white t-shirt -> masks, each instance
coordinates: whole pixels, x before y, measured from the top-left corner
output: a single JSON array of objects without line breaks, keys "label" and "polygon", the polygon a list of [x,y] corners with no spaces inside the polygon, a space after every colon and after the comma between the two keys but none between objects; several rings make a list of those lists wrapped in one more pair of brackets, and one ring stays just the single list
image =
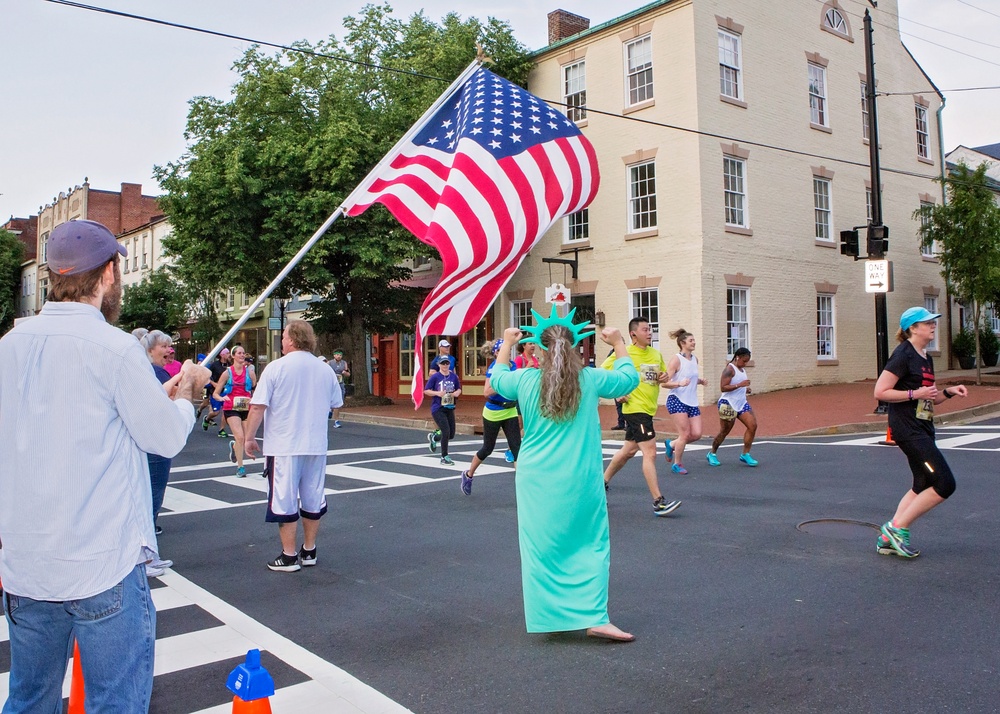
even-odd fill
[{"label": "white t-shirt", "polygon": [[263,437],[263,453],[267,456],[324,455],[328,448],[328,410],[343,406],[342,390],[332,370],[310,352],[296,350],[270,363],[262,373],[250,403],[265,406]]}]

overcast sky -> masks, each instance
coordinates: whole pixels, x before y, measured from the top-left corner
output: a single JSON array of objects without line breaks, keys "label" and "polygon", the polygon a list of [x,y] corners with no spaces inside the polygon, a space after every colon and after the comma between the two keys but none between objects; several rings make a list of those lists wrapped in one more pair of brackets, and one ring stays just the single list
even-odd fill
[{"label": "overcast sky", "polygon": [[[236,77],[229,69],[249,44],[55,4],[41,0],[0,0],[0,98],[0,218],[29,216],[55,197],[89,177],[92,188],[116,190],[122,181],[143,183],[143,193],[158,194],[151,167],[177,159],[184,151],[183,132],[190,98],[203,94],[226,98]],[[968,147],[1000,142],[1000,91],[955,92],[951,89],[1000,85],[1000,3],[995,0],[898,0],[904,42],[948,100],[944,118],[946,151],[962,143]],[[89,4],[282,44],[304,39],[313,42],[341,32],[340,19],[360,11],[362,0],[334,2],[330,0],[86,0]],[[591,19],[593,26],[643,5],[643,0],[610,5],[604,0],[552,0],[548,3],[500,0],[488,4],[466,0],[390,0],[397,16],[405,17],[421,9],[435,21],[452,9],[465,16],[490,14],[511,24],[518,39],[534,50],[546,44],[546,13],[560,7]],[[858,0],[842,0],[849,12],[861,12]],[[821,9],[823,0],[756,0],[809,3]]]}]

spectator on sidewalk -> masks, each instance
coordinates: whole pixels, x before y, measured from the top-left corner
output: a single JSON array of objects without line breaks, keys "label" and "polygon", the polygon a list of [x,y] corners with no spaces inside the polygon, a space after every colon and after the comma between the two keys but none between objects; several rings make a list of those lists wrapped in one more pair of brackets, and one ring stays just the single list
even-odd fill
[{"label": "spectator on sidewalk", "polygon": [[745,429],[742,451],[738,460],[750,467],[756,467],[759,463],[750,453],[757,429],[756,417],[747,399],[751,393],[750,380],[745,370],[751,359],[751,351],[742,346],[734,352],[732,360],[725,367],[720,378],[720,390],[722,394],[717,402],[721,429],[714,439],[710,450],[706,457],[710,466],[716,467],[722,465],[717,456],[717,451],[734,426],[737,419],[744,425]]},{"label": "spectator on sidewalk", "polygon": [[181,363],[176,360],[174,347],[170,346],[164,359],[163,367],[170,377],[173,377],[180,373]]},{"label": "spectator on sidewalk", "polygon": [[133,336],[112,326],[120,310],[122,293],[119,257],[128,253],[107,228],[93,221],[75,220],[55,226],[48,239],[49,294],[39,315],[13,328],[0,341],[0,540],[4,548],[0,563],[10,647],[7,712],[61,712],[62,686],[74,637],[79,645],[89,711],[147,712],[152,688],[156,619],[144,565],[157,557],[146,452],[174,456],[182,449],[194,423],[196,390],[208,380],[208,370],[186,362],[172,402],[154,375],[143,348]]},{"label": "spectator on sidewalk", "polygon": [[880,554],[894,553],[907,558],[917,557],[920,552],[910,545],[910,526],[918,519],[950,497],[956,489],[955,477],[935,442],[933,419],[934,406],[956,396],[967,397],[968,391],[964,385],[951,386],[939,390],[936,385],[933,360],[926,347],[934,341],[939,314],[932,313],[922,307],[911,307],[902,313],[896,338],[900,343],[888,360],[876,383],[874,395],[877,400],[888,403],[888,424],[893,439],[907,458],[913,477],[912,488],[903,495],[891,520],[882,525],[876,548]]},{"label": "spectator on sidewalk", "polygon": [[630,393],[640,381],[618,329],[604,328],[601,339],[615,348],[614,371],[584,368],[576,344],[592,332],[580,334],[588,325],[573,325],[570,316],[557,318],[554,306],[550,318],[539,318],[532,337],[546,350],[541,369],[509,370],[510,352],[522,334],[516,327],[505,330],[503,345],[498,354],[492,382],[498,394],[509,400],[518,400],[524,412],[525,434],[515,482],[525,621],[528,633],[555,632],[584,629],[589,636],[625,642],[636,639],[610,622],[608,611],[610,548],[607,503],[602,484],[603,461],[598,410],[599,399]]},{"label": "spectator on sidewalk", "polygon": [[[661,353],[651,346],[652,336],[651,326],[646,318],[638,317],[630,320],[629,327],[632,343],[626,350],[640,376],[640,381],[633,391],[624,397],[623,414],[626,423],[625,442],[621,449],[613,456],[603,476],[607,488],[614,475],[640,450],[642,454],[642,471],[649,491],[653,498],[653,510],[655,516],[667,516],[682,504],[679,500],[666,501],[659,488],[656,467],[656,434],[653,427],[653,417],[657,411],[660,386],[666,378],[666,365]],[[616,355],[610,355],[601,367],[609,370],[615,368]]]},{"label": "spectator on sidewalk", "polygon": [[[344,355],[343,350],[338,348],[334,350],[332,359],[327,363],[333,371],[341,388],[344,393],[345,378],[351,375],[348,363],[343,359]],[[342,425],[339,419],[339,408],[335,408],[332,413],[334,422],[333,424],[334,428],[341,428]]]},{"label": "spectator on sidewalk", "polygon": [[[331,370],[314,356],[316,338],[312,326],[304,320],[293,320],[287,324],[282,335],[282,357],[269,364],[255,390],[244,429],[242,449],[252,458],[262,451],[256,440],[256,434],[263,421],[263,451],[267,462],[265,471],[268,476],[268,503],[265,521],[278,524],[282,552],[266,566],[272,571],[293,572],[317,563],[317,538],[320,520],[327,510],[325,494],[326,464],[328,445],[327,415],[330,409],[342,406],[342,391]],[[304,532],[302,546],[296,549],[297,523],[301,515]]]}]

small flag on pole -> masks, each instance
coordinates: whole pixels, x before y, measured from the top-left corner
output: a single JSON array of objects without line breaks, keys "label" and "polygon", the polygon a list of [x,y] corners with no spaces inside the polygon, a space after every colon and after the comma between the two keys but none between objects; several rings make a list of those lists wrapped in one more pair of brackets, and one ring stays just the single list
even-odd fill
[{"label": "small flag on pole", "polygon": [[439,251],[443,265],[441,282],[426,297],[417,320],[413,399],[418,408],[422,402],[422,346],[424,335],[465,333],[480,321],[532,247],[558,218],[585,208],[598,193],[599,173],[594,149],[573,122],[530,93],[480,67],[428,118],[422,120],[348,198],[342,207],[347,216],[359,215],[375,202],[381,203],[417,238]]}]

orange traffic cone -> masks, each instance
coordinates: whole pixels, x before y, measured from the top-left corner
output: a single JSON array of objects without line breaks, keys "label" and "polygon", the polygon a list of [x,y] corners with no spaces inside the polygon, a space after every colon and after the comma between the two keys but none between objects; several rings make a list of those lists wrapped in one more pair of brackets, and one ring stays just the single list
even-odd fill
[{"label": "orange traffic cone", "polygon": [[78,643],[74,641],[73,667],[68,710],[68,714],[85,714],[85,689]]},{"label": "orange traffic cone", "polygon": [[234,695],[232,714],[272,714],[272,712],[268,697],[247,701],[243,700],[238,695]]},{"label": "orange traffic cone", "polygon": [[896,446],[896,442],[893,440],[892,436],[891,427],[887,427],[887,431],[886,436],[884,440],[877,442],[881,445],[885,445]]}]

